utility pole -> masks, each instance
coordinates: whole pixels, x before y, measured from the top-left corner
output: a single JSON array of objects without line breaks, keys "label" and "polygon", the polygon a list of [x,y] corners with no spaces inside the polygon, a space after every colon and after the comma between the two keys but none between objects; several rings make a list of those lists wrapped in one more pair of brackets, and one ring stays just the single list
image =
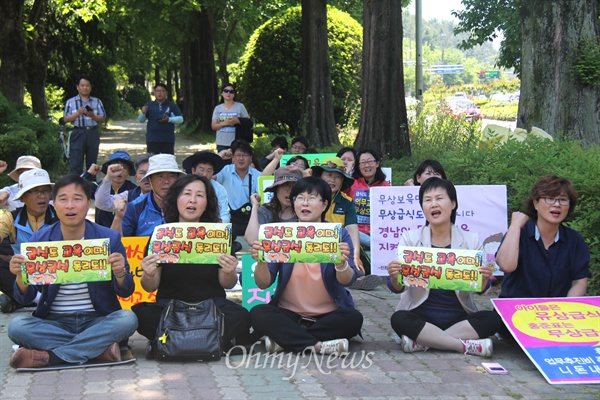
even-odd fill
[{"label": "utility pole", "polygon": [[415,74],[416,98],[419,102],[423,102],[423,70],[422,47],[422,37],[423,33],[422,22],[422,5],[421,0],[415,0],[415,19],[416,41],[416,63]]}]

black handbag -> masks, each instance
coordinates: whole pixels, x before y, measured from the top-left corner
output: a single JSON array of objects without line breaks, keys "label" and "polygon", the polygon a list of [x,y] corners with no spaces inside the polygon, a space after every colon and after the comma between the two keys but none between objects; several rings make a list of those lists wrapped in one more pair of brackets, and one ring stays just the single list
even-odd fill
[{"label": "black handbag", "polygon": [[253,143],[253,121],[249,118],[244,118],[240,117],[239,119],[240,123],[234,126],[236,131],[235,140],[243,140],[249,143]]},{"label": "black handbag", "polygon": [[212,298],[198,303],[188,303],[178,300],[171,300],[162,312],[156,334],[155,356],[156,360],[171,361],[215,361],[221,358],[222,350],[223,317]]},{"label": "black handbag", "polygon": [[[234,210],[230,208],[230,221],[232,225],[232,235],[234,238],[240,236],[244,236],[246,229],[250,219],[252,208],[251,202],[246,202],[239,208]],[[249,174],[249,184],[248,199],[252,194],[252,174]]]}]

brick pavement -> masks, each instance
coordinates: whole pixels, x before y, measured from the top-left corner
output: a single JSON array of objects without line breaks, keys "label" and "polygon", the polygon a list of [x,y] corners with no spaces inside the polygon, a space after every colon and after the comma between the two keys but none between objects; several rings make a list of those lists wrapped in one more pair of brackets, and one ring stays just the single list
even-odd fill
[{"label": "brick pavement", "polygon": [[[0,314],[0,399],[223,399],[460,399],[600,399],[600,394],[598,385],[549,385],[516,343],[509,341],[495,341],[495,351],[491,361],[498,362],[510,371],[509,375],[488,375],[481,366],[482,358],[441,351],[405,354],[393,340],[389,319],[397,302],[397,296],[389,292],[384,285],[371,292],[352,291],[358,309],[364,314],[363,340],[357,339],[351,341],[349,356],[344,360],[326,357],[315,359],[293,354],[283,354],[275,358],[265,356],[263,345],[257,345],[252,357],[236,356],[209,363],[163,363],[144,358],[146,340],[137,333],[131,338],[136,363],[121,366],[31,373],[18,373],[7,365],[12,345],[6,335],[6,327],[12,317],[29,311],[20,310],[11,315]],[[478,302],[485,307],[491,306],[487,297],[479,296]],[[239,299],[239,292],[230,292],[229,297]]]}]

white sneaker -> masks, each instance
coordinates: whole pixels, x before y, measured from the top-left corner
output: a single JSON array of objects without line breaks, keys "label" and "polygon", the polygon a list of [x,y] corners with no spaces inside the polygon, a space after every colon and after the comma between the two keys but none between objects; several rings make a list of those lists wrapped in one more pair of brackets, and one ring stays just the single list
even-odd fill
[{"label": "white sneaker", "polygon": [[465,351],[464,352],[465,355],[475,355],[485,357],[490,357],[493,352],[493,343],[491,339],[487,338],[486,339],[470,340],[461,340]]},{"label": "white sneaker", "polygon": [[327,341],[323,341],[321,344],[320,354],[338,354],[340,355],[348,353],[349,345],[349,341],[344,338],[340,339],[335,339]]},{"label": "white sneaker", "polygon": [[265,347],[267,352],[272,354],[275,353],[283,351],[283,348],[279,345],[273,340],[266,336],[265,337]]},{"label": "white sneaker", "polygon": [[402,348],[405,353],[411,353],[416,352],[427,351],[428,347],[419,344],[408,337],[404,335],[402,335]]}]

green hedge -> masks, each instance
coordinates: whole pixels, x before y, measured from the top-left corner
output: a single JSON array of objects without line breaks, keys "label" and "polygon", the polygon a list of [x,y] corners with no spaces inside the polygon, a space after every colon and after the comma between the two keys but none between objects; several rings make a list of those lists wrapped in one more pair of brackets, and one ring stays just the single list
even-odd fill
[{"label": "green hedge", "polygon": [[[42,120],[26,108],[10,103],[0,92],[0,158],[8,163],[8,172],[14,168],[17,158],[22,155],[33,155],[39,158],[43,167],[54,177],[65,173],[65,166],[62,160],[62,150],[57,141],[58,136],[56,124]],[[12,179],[5,173],[0,176],[0,187],[13,184]]]},{"label": "green hedge", "polygon": [[[256,30],[250,39],[238,67],[231,70],[241,74],[237,87],[239,97],[254,118],[268,128],[281,133],[297,133],[301,114],[302,68],[301,45],[301,7],[297,6],[289,9],[272,18]],[[360,109],[361,77],[362,27],[348,14],[328,6],[328,28],[329,64],[331,71],[334,114],[337,124],[344,126],[352,114]]]}]

